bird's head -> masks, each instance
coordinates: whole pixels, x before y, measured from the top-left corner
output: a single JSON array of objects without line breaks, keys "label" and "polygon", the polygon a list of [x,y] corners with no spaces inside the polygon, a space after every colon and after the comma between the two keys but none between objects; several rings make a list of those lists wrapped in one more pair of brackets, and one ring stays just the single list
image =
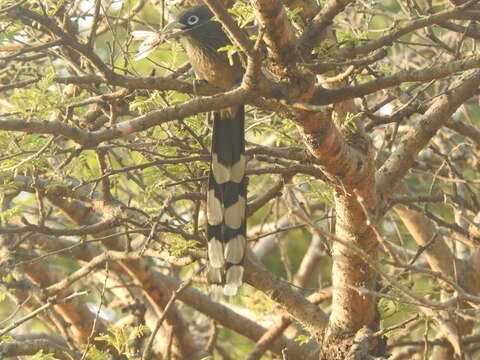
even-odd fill
[{"label": "bird's head", "polygon": [[211,20],[213,16],[213,14],[209,8],[205,5],[201,5],[190,8],[180,13],[175,20],[166,25],[162,31],[162,33],[166,35],[170,38],[172,38],[184,36],[188,36],[190,32],[197,31],[201,31],[206,25],[211,24]]}]

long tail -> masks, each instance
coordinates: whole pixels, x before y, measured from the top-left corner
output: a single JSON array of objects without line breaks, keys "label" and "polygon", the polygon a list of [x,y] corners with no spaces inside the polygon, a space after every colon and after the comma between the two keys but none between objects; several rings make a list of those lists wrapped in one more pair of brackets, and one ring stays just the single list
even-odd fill
[{"label": "long tail", "polygon": [[246,166],[244,128],[244,105],[214,113],[212,146],[211,150],[212,158],[208,183],[207,204],[207,218],[208,254],[209,260],[208,279],[210,283],[223,285],[223,293],[228,296],[234,296],[243,280],[243,269],[242,262],[245,254],[246,244],[246,185],[245,170]]}]

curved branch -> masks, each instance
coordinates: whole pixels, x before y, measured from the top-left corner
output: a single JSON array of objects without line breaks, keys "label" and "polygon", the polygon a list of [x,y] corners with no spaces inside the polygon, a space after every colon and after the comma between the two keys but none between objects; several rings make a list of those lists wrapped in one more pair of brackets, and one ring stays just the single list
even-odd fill
[{"label": "curved branch", "polygon": [[477,70],[472,74],[464,79],[459,86],[452,88],[436,100],[418,123],[405,137],[398,147],[389,157],[377,173],[377,189],[380,199],[383,203],[389,199],[393,191],[403,178],[412,165],[417,155],[427,144],[436,133],[440,127],[444,125],[458,108],[467,100],[474,95],[480,85],[480,71]]},{"label": "curved branch", "polygon": [[318,105],[324,105],[341,102],[347,99],[368,95],[383,89],[399,85],[405,82],[423,82],[442,78],[460,71],[464,71],[480,67],[480,56],[472,56],[472,57],[447,63],[434,67],[430,67],[419,70],[404,70],[392,75],[379,78],[360,85],[328,90],[319,87],[316,91],[314,103]]},{"label": "curved branch", "polygon": [[464,15],[465,10],[477,3],[477,0],[471,0],[461,5],[428,16],[406,21],[403,26],[395,26],[385,35],[377,39],[368,41],[362,45],[352,49],[345,48],[340,50],[337,55],[340,58],[351,58],[360,55],[367,54],[384,46],[390,45],[402,36],[419,29],[434,24],[438,24],[451,19],[455,19],[460,16]]},{"label": "curved branch", "polygon": [[304,49],[305,53],[310,53],[312,49],[318,46],[325,30],[328,26],[332,24],[334,17],[344,10],[346,6],[355,1],[353,0],[329,0],[322,8],[320,12],[315,16],[310,24],[302,35],[299,40],[301,48]]},{"label": "curved branch", "polygon": [[280,66],[285,67],[291,66],[296,62],[297,56],[297,47],[294,29],[290,21],[287,16],[285,9],[281,1],[263,0],[252,0],[251,3],[257,15],[256,17],[260,23],[260,27],[265,30],[264,40],[267,45],[268,50],[273,58]]},{"label": "curved branch", "polygon": [[204,98],[199,98],[184,102],[184,103],[167,107],[117,124],[107,129],[105,129],[89,132],[77,127],[69,125],[60,121],[30,121],[14,119],[0,120],[0,130],[19,131],[27,133],[35,133],[61,135],[66,137],[84,146],[93,146],[101,142],[127,136],[133,133],[144,130],[157,125],[174,120],[178,120],[198,113],[221,109],[244,102],[244,100],[247,96],[247,92],[241,87],[224,93]]},{"label": "curved branch", "polygon": [[244,265],[245,267],[245,281],[257,289],[263,292],[270,298],[277,303],[294,318],[306,325],[314,336],[318,339],[322,338],[324,332],[328,322],[328,316],[320,309],[308,301],[299,293],[291,288],[289,284],[278,279],[259,262],[250,250],[246,257]]},{"label": "curved branch", "polygon": [[36,354],[40,351],[43,351],[43,354],[52,354],[57,359],[61,360],[80,359],[83,355],[76,351],[67,348],[45,339],[38,339],[34,340],[24,340],[11,343],[4,343],[0,344],[0,354],[6,358],[12,358],[20,356],[32,356]]}]

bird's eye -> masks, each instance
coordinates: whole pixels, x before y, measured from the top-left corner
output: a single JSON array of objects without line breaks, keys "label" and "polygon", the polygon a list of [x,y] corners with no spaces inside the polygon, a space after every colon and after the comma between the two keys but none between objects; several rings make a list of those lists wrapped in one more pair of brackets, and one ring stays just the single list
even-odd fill
[{"label": "bird's eye", "polygon": [[199,17],[196,15],[192,15],[187,18],[187,24],[190,25],[194,25],[199,21]]}]

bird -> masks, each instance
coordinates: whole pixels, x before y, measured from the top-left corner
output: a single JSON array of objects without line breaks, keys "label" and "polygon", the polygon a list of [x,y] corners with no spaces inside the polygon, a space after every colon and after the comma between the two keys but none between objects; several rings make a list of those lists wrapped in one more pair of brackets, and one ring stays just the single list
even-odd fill
[{"label": "bird", "polygon": [[[209,170],[206,207],[207,227],[207,245],[208,259],[207,278],[210,284],[222,286],[224,295],[235,296],[243,281],[244,268],[242,264],[246,253],[246,222],[247,180],[245,176],[246,161],[244,123],[245,119],[244,104],[218,110],[213,113],[213,124],[210,171]],[[199,5],[187,9],[178,14],[175,20],[166,25],[162,32],[178,39],[185,50],[197,79],[225,89],[233,87],[241,81],[245,72],[237,55],[231,62],[226,52],[218,50],[231,44],[220,23],[214,20],[214,15],[207,5]]]}]

